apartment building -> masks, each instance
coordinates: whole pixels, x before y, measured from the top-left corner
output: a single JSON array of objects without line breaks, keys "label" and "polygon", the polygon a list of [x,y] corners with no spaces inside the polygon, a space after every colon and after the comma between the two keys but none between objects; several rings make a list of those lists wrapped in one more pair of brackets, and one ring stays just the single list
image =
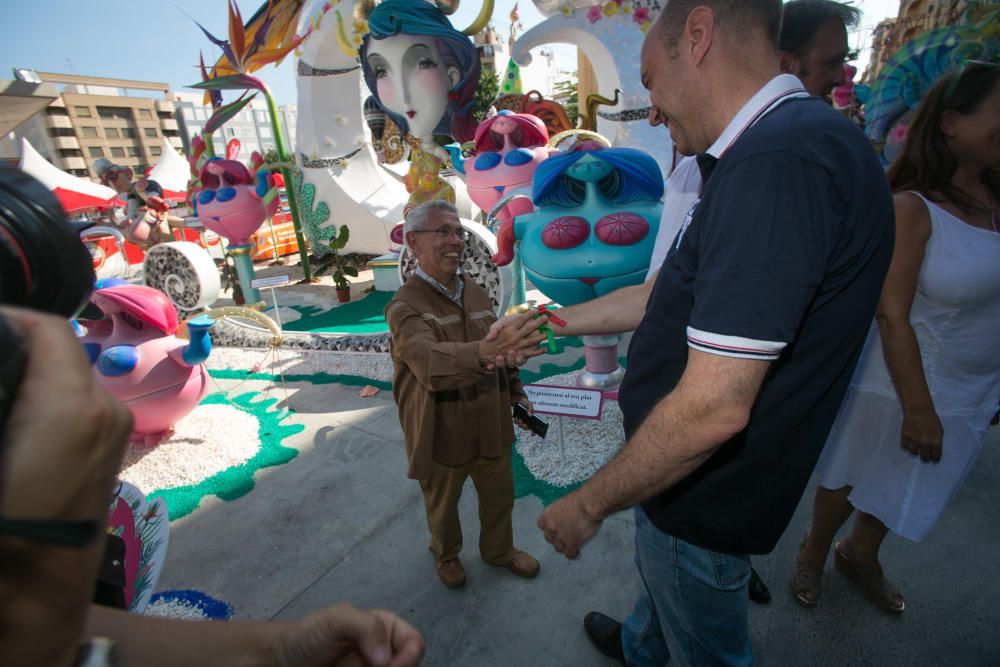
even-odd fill
[{"label": "apartment building", "polygon": [[[239,159],[246,161],[254,150],[264,154],[276,148],[276,142],[265,101],[255,98],[251,103],[213,134],[213,143],[216,155],[224,156],[226,147],[235,138],[240,144]],[[172,95],[180,130],[180,135],[185,152],[189,151],[192,138],[203,133],[205,124],[213,112],[211,107],[203,104],[202,93],[177,92]],[[297,106],[287,105],[277,108],[280,125],[284,133],[286,149],[291,150],[294,145],[297,120]]]},{"label": "apartment building", "polygon": [[156,163],[162,150],[162,141],[165,137],[171,146],[180,149],[182,144],[168,85],[164,83],[42,72],[33,72],[39,81],[61,88],[59,96],[44,109],[14,129],[14,139],[24,137],[47,159],[60,168],[74,175],[96,177],[91,166],[96,159],[104,157],[141,173]]}]

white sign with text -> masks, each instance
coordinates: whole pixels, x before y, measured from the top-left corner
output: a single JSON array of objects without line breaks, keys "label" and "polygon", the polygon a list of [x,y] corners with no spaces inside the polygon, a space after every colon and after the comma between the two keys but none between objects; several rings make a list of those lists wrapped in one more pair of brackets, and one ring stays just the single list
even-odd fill
[{"label": "white sign with text", "polygon": [[254,289],[264,289],[272,288],[288,285],[291,277],[287,274],[273,276],[253,279],[250,286]]},{"label": "white sign with text", "polygon": [[522,387],[532,403],[536,413],[550,414],[588,419],[599,419],[601,413],[603,400],[603,393],[598,390],[573,387],[533,384],[529,384]]}]

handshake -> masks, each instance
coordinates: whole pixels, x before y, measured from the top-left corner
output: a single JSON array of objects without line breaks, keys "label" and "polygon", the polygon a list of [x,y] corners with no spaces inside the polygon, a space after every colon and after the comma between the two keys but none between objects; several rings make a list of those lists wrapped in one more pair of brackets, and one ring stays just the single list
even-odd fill
[{"label": "handshake", "polygon": [[493,323],[485,338],[479,342],[479,362],[487,369],[503,366],[521,366],[530,358],[543,354],[546,350],[538,345],[551,337],[551,332],[547,331],[548,322],[552,316],[548,313],[531,310],[525,312],[508,315]]}]

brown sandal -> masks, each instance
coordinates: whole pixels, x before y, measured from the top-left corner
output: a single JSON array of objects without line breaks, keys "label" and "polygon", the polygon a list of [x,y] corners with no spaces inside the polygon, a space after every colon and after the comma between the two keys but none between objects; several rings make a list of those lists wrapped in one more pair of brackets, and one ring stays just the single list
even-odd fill
[{"label": "brown sandal", "polygon": [[858,561],[848,541],[836,543],[834,550],[836,570],[856,583],[872,603],[884,611],[895,614],[903,612],[905,608],[905,604],[900,593],[884,576],[880,567],[874,568],[863,564]]},{"label": "brown sandal", "polygon": [[[804,539],[798,550],[792,575],[789,585],[792,594],[796,602],[805,607],[812,608],[816,606],[821,592],[821,582],[822,570],[817,571],[807,564],[802,555],[805,544]],[[811,598],[805,596],[809,594]]]}]

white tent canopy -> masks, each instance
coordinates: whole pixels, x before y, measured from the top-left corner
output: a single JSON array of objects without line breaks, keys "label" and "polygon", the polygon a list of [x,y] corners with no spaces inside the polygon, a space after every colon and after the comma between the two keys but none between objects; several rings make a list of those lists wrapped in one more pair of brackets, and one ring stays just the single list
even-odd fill
[{"label": "white tent canopy", "polygon": [[116,191],[111,188],[80,177],[74,176],[56,167],[39,154],[27,140],[22,137],[21,142],[21,157],[19,165],[20,169],[41,182],[50,190],[54,191],[59,188],[104,200],[109,200],[117,196]]},{"label": "white tent canopy", "polygon": [[162,142],[162,149],[160,158],[149,174],[148,178],[155,181],[165,190],[181,193],[186,192],[188,183],[190,179],[190,165],[169,143],[165,137]]}]

